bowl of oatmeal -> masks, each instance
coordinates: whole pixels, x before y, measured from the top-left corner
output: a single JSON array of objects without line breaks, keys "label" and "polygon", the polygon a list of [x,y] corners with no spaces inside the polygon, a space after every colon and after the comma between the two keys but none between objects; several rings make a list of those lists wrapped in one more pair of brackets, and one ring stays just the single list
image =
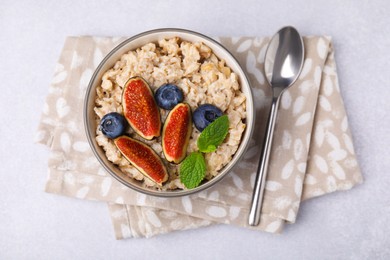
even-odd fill
[{"label": "bowl of oatmeal", "polygon": [[[254,126],[254,105],[249,80],[240,65],[230,52],[215,40],[198,33],[181,29],[158,29],[139,34],[126,40],[113,49],[103,60],[97,68],[92,77],[86,92],[84,107],[84,121],[87,138],[94,154],[104,169],[120,182],[131,189],[150,195],[165,197],[171,197],[187,195],[209,188],[222,179],[237,164],[247,148]],[[101,126],[102,117],[113,112],[124,114],[122,95],[126,84],[132,78],[140,78],[147,84],[153,94],[162,86],[169,84],[175,85],[182,92],[183,103],[188,105],[193,114],[201,106],[206,104],[217,107],[222,113],[228,117],[228,128],[226,136],[213,152],[202,153],[206,167],[203,180],[195,187],[187,188],[180,179],[180,172],[181,163],[168,161],[162,146],[162,137],[158,135],[152,138],[146,139],[130,126],[126,128],[124,135],[133,139],[149,148],[158,156],[166,170],[167,175],[162,184],[156,183],[119,150],[116,142],[103,133]],[[197,141],[202,133],[192,122],[188,141],[185,147],[185,154],[200,153]],[[171,111],[158,107],[162,129]]]}]

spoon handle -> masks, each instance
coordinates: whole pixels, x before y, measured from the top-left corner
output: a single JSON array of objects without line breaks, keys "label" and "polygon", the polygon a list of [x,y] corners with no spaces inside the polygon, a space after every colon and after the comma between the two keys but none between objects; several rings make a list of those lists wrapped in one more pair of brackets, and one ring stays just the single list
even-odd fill
[{"label": "spoon handle", "polygon": [[264,192],[268,167],[270,153],[272,142],[275,124],[277,115],[277,110],[279,102],[279,98],[273,96],[272,104],[267,124],[267,127],[264,142],[261,159],[258,167],[257,172],[254,189],[253,193],[248,222],[250,226],[257,226],[260,221],[260,216],[263,199]]}]

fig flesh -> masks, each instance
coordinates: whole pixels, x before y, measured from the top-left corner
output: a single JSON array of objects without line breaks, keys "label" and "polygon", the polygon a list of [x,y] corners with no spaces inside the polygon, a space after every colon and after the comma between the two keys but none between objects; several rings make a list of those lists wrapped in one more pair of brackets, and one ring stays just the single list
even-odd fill
[{"label": "fig flesh", "polygon": [[123,113],[126,119],[135,132],[144,138],[150,140],[161,135],[161,122],[160,113],[154,98],[153,93],[148,84],[142,77],[131,77],[126,83],[123,89],[122,96],[122,101]]},{"label": "fig flesh", "polygon": [[170,111],[164,124],[162,138],[162,145],[164,154],[167,161],[176,163],[180,163],[185,157],[187,148],[191,134],[192,130],[192,121],[191,110],[188,104],[183,103],[179,103]]},{"label": "fig flesh", "polygon": [[116,146],[124,157],[143,174],[148,178],[153,181],[160,186],[168,179],[168,173],[166,168],[164,164],[159,156],[152,148],[145,144],[139,141],[124,135],[123,135],[113,140]]}]

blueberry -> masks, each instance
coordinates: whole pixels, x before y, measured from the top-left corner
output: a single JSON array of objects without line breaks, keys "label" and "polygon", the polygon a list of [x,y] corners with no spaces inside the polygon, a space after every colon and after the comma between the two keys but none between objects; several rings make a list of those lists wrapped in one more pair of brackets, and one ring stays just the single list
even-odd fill
[{"label": "blueberry", "polygon": [[211,123],[217,118],[223,115],[222,111],[218,108],[213,105],[209,104],[204,104],[202,105],[201,105],[194,111],[193,116],[193,121],[195,125],[196,128],[201,132]]},{"label": "blueberry", "polygon": [[118,137],[122,135],[125,131],[126,130],[127,122],[124,117],[120,114],[116,112],[112,112],[112,113],[107,114],[101,119],[100,124],[100,129],[104,135],[108,137],[113,139]]},{"label": "blueberry", "polygon": [[170,110],[183,101],[183,94],[182,92],[176,85],[172,84],[165,84],[161,86],[160,86],[155,93],[155,99],[158,106],[164,109],[169,110]]}]

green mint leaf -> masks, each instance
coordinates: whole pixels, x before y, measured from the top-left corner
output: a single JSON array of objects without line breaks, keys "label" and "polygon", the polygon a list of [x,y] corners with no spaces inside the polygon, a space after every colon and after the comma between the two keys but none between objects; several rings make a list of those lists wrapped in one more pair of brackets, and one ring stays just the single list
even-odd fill
[{"label": "green mint leaf", "polygon": [[226,137],[228,133],[229,125],[229,120],[227,115],[224,115],[218,118],[206,127],[201,133],[197,141],[197,143],[199,150],[200,151],[204,153],[214,152],[217,148],[217,146],[221,144]]},{"label": "green mint leaf", "polygon": [[180,181],[189,189],[191,189],[197,187],[204,178],[205,177],[206,169],[206,163],[202,153],[198,152],[193,152],[185,158],[183,162],[180,164],[179,173],[180,177]]}]

